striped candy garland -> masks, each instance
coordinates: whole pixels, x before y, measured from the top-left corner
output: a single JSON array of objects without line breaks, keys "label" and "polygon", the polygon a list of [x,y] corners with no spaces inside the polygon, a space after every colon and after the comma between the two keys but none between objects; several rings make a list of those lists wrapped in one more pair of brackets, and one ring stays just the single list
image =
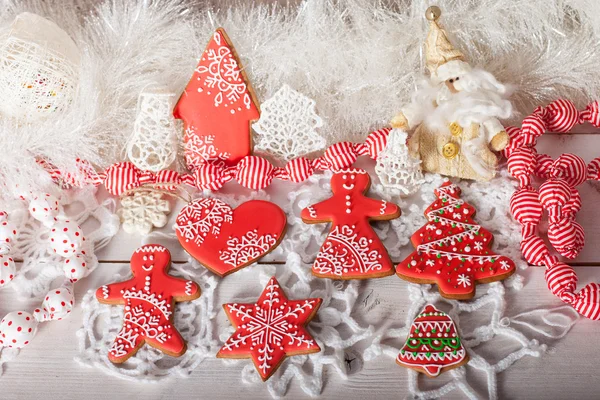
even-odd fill
[{"label": "striped candy garland", "polygon": [[[573,268],[559,261],[557,257],[551,256],[548,246],[536,232],[544,210],[548,213],[548,240],[558,253],[570,259],[575,258],[584,246],[584,229],[574,220],[581,207],[581,198],[576,187],[587,180],[600,180],[600,157],[587,164],[578,156],[571,154],[563,154],[555,160],[544,154],[538,154],[535,148],[538,138],[547,130],[564,133],[570,130],[577,124],[588,122],[600,128],[600,106],[598,102],[591,103],[582,111],[578,111],[572,102],[560,99],[544,107],[539,107],[534,110],[533,114],[524,119],[521,128],[512,127],[506,128],[510,138],[509,146],[503,151],[508,160],[508,172],[519,181],[519,189],[511,196],[510,208],[512,215],[522,226],[522,236],[521,249],[526,260],[533,265],[542,265],[546,267],[545,277],[549,290],[563,301],[573,306],[579,313],[592,320],[600,320],[600,285],[592,282],[576,294],[577,276]],[[537,190],[531,185],[534,176],[547,180]]]},{"label": "striped candy garland", "polygon": [[78,179],[65,175],[45,161],[39,161],[56,181],[66,186],[82,186],[90,183],[96,186],[104,185],[107,191],[112,195],[118,196],[144,185],[157,185],[166,190],[173,190],[179,185],[188,185],[199,189],[218,190],[226,183],[235,179],[240,185],[253,190],[263,189],[270,185],[274,179],[296,182],[301,182],[309,178],[315,171],[324,170],[338,171],[352,166],[359,156],[368,156],[375,160],[386,146],[389,133],[392,129],[386,128],[369,133],[364,143],[340,142],[329,147],[321,157],[312,160],[302,157],[290,161],[283,167],[275,167],[266,159],[252,155],[244,157],[235,166],[207,163],[199,166],[189,174],[183,174],[170,170],[155,172],[139,170],[132,162],[122,162],[114,164],[102,172],[96,172],[86,161],[78,160],[78,165],[82,178]]}]

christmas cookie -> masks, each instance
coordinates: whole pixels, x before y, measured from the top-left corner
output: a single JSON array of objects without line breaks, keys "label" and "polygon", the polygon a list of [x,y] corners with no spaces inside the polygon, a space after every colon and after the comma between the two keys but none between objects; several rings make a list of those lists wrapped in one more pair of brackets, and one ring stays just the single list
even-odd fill
[{"label": "christmas cookie", "polygon": [[259,106],[250,84],[232,44],[224,30],[220,27],[213,35],[204,52],[185,90],[174,109],[175,118],[182,119],[185,125],[184,144],[186,162],[191,170],[208,161],[216,161],[232,166],[251,153],[252,148],[250,124],[260,118]]},{"label": "christmas cookie", "polygon": [[377,220],[390,220],[400,217],[400,210],[397,205],[381,200],[372,199],[365,196],[370,184],[370,176],[362,169],[346,169],[334,174],[331,181],[332,197],[302,210],[301,217],[304,222],[308,224],[332,222],[330,232],[320,250],[313,265],[312,270],[313,275],[324,278],[341,279],[363,279],[384,277],[394,274],[393,265],[384,246],[370,225],[370,221]]},{"label": "christmas cookie", "polygon": [[176,219],[176,234],[183,248],[193,257],[213,272],[223,277],[257,261],[278,246],[285,233],[287,220],[284,212],[275,204],[260,200],[251,200],[234,209],[222,201],[217,199],[201,198],[190,203],[183,208]]},{"label": "christmas cookie", "polygon": [[515,266],[512,260],[504,256],[498,255],[490,249],[493,239],[492,234],[473,221],[475,209],[460,199],[460,188],[447,181],[439,188],[434,191],[438,199],[426,209],[425,213],[428,223],[412,236],[411,241],[416,250],[396,267],[396,271],[399,277],[411,282],[436,284],[443,297],[455,299],[471,299],[475,294],[475,286],[479,283],[489,283],[505,279],[515,272]]},{"label": "christmas cookie", "polygon": [[436,309],[433,305],[427,305],[412,323],[408,337],[396,360],[399,365],[416,370],[431,377],[436,377],[441,373],[464,365],[469,362],[469,357],[461,342],[454,321],[445,313]]},{"label": "christmas cookie", "polygon": [[125,305],[123,325],[109,350],[108,359],[114,363],[122,363],[135,354],[144,343],[156,348],[169,355],[177,357],[185,353],[186,345],[183,339],[173,324],[174,302],[192,301],[200,296],[200,288],[195,282],[167,275],[171,259],[169,251],[165,247],[158,245],[145,245],[135,251],[131,259],[131,269],[134,277],[126,281],[105,285],[96,291],[96,297],[100,303]]},{"label": "christmas cookie", "polygon": [[317,312],[323,299],[317,298],[298,300],[288,300],[275,277],[270,280],[256,303],[248,304],[229,303],[222,306],[236,331],[226,342],[217,355],[218,358],[251,358],[261,378],[265,381],[275,372],[287,356],[315,353],[320,351],[320,347],[305,328]]}]

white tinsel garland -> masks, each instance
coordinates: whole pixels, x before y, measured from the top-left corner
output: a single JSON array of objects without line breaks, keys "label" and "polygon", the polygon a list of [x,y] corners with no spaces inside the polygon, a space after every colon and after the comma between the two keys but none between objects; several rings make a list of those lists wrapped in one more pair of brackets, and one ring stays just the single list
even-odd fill
[{"label": "white tinsel garland", "polygon": [[[429,0],[400,1],[316,0],[281,2],[260,2],[218,1],[197,3],[192,1],[108,0],[95,2],[80,0],[2,0],[0,4],[0,28],[7,27],[18,13],[25,11],[37,13],[55,22],[72,37],[82,53],[79,91],[70,109],[36,126],[19,125],[7,120],[0,121],[0,173],[8,187],[17,182],[39,184],[40,168],[31,160],[34,155],[46,157],[60,167],[73,170],[75,157],[83,157],[103,166],[123,159],[122,151],[132,130],[138,95],[151,82],[156,82],[179,94],[184,88],[211,33],[219,26],[224,26],[235,45],[260,100],[268,99],[284,82],[314,100],[326,125],[321,132],[330,142],[363,138],[369,130],[384,125],[410,97],[415,83],[424,71],[421,51],[427,25],[424,16]],[[470,62],[491,72],[501,81],[514,86],[515,122],[538,105],[561,96],[570,98],[581,106],[600,94],[600,76],[597,72],[600,54],[594,50],[600,38],[600,3],[570,0],[451,0],[437,2],[444,12],[441,21],[456,46],[464,52]]]}]

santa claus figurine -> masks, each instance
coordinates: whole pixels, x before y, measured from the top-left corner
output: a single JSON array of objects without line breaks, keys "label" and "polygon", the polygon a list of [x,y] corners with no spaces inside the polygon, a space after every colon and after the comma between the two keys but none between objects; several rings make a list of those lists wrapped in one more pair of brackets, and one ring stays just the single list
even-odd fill
[{"label": "santa claus figurine", "polygon": [[391,122],[394,128],[414,131],[408,142],[410,154],[421,159],[423,170],[444,175],[487,182],[494,177],[498,159],[494,151],[502,151],[508,143],[509,138],[498,118],[505,119],[511,115],[512,109],[511,104],[506,98],[508,89],[496,80],[493,75],[481,69],[473,68],[466,62],[463,54],[452,46],[445,32],[437,22],[441,14],[439,7],[432,6],[427,9],[426,16],[429,21],[429,31],[425,44],[426,65],[431,77],[423,82],[411,101]]}]

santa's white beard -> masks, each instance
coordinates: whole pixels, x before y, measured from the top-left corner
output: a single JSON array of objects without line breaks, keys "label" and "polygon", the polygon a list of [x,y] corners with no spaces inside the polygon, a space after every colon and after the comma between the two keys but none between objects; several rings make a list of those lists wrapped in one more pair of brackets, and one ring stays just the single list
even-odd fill
[{"label": "santa's white beard", "polygon": [[473,123],[480,124],[491,118],[506,119],[512,115],[512,105],[506,98],[508,92],[505,86],[496,81],[492,75],[482,70],[475,69],[461,76],[456,85],[461,90],[456,93],[452,93],[445,83],[432,83],[426,80],[412,99],[413,105],[417,105],[422,114],[422,120],[429,127],[433,129],[440,129],[447,128],[449,123],[456,122],[465,127]]}]

